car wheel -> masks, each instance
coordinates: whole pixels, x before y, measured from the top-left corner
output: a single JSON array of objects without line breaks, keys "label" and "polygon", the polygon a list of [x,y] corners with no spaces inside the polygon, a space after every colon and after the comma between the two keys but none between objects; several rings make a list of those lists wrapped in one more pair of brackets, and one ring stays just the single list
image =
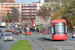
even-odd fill
[{"label": "car wheel", "polygon": [[3,41],[6,42],[6,40]]},{"label": "car wheel", "polygon": [[0,38],[1,40],[1,36]]},{"label": "car wheel", "polygon": [[74,38],[73,35],[72,38]]}]

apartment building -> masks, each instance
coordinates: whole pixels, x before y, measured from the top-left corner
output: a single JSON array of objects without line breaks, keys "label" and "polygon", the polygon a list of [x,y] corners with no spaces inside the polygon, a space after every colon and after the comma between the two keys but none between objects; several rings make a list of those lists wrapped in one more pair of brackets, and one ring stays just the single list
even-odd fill
[{"label": "apartment building", "polygon": [[[20,12],[20,4],[19,3],[0,3],[0,11],[1,13],[0,13],[0,19],[5,19],[7,15],[8,10],[10,15],[12,13],[12,7],[16,7],[19,13]],[[11,15],[10,16],[11,16]]]},{"label": "apartment building", "polygon": [[13,0],[0,0],[0,3],[15,3],[15,1]]},{"label": "apartment building", "polygon": [[[12,9],[10,8],[15,7],[17,7],[18,12],[20,13],[19,16],[19,21],[23,21],[21,22],[24,23],[27,25],[31,25],[31,20],[30,20],[32,17],[33,21],[36,21],[37,23],[38,19],[40,21],[37,15],[37,10],[41,9],[40,8],[40,5],[41,7],[44,3],[44,0],[40,0],[40,2],[36,2],[28,3],[0,3],[0,13],[1,11],[0,16],[1,21],[2,20],[6,18],[8,10],[10,14],[12,13]],[[34,23],[35,23],[36,22],[34,22]],[[38,21],[38,23],[39,23],[39,22]]]}]

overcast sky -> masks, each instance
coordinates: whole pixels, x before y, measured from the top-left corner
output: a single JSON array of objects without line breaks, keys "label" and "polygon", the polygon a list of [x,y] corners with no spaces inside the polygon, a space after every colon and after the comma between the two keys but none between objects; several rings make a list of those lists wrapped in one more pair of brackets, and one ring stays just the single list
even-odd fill
[{"label": "overcast sky", "polygon": [[15,0],[15,2],[20,3],[22,3],[22,1],[25,3],[27,3],[38,2],[39,0]]}]

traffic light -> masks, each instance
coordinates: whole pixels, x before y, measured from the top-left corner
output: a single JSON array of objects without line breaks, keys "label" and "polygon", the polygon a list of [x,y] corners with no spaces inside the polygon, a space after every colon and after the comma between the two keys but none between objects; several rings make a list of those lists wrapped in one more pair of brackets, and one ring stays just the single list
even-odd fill
[{"label": "traffic light", "polygon": [[69,10],[70,16],[72,14],[71,10]]}]

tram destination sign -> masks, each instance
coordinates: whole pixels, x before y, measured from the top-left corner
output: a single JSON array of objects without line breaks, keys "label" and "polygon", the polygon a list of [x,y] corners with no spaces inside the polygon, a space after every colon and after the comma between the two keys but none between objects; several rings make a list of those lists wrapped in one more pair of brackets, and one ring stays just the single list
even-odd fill
[{"label": "tram destination sign", "polygon": [[55,25],[64,25],[64,23],[55,23]]}]

